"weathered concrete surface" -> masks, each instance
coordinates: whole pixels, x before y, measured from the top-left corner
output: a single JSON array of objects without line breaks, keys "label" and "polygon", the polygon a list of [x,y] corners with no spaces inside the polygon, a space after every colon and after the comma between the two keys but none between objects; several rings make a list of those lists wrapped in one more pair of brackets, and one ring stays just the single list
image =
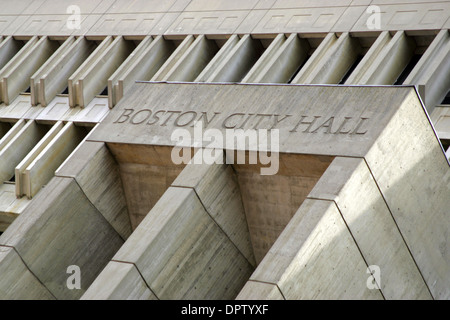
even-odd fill
[{"label": "weathered concrete surface", "polygon": [[134,264],[115,261],[111,261],[102,271],[101,276],[96,279],[81,298],[81,300],[155,300],[156,296],[152,293]]},{"label": "weathered concrete surface", "polygon": [[[341,217],[339,211],[332,201],[306,199],[302,204],[282,233],[250,278],[249,280],[277,285],[283,296],[287,299],[383,299],[379,290],[369,290],[366,286],[366,265],[344,222]],[[266,292],[262,291],[253,291],[249,288],[244,288],[244,293],[237,298],[248,299],[263,299]],[[250,291],[251,296],[245,293]]]},{"label": "weathered concrete surface", "polygon": [[119,144],[131,144],[173,146],[177,143],[171,136],[175,128],[188,129],[194,138],[193,121],[203,122],[203,128],[218,128],[225,136],[225,129],[279,129],[279,141],[280,153],[295,153],[325,155],[364,156],[397,109],[389,106],[401,104],[405,97],[414,88],[382,87],[366,87],[270,85],[192,84],[136,83],[129,93],[106,117],[90,135],[90,140],[109,142]]},{"label": "weathered concrete surface", "polygon": [[333,157],[287,154],[279,154],[280,167],[276,175],[260,175],[260,164],[234,164],[233,167],[236,172],[251,238],[257,264],[261,261],[307,196],[312,189],[331,161]]},{"label": "weathered concrete surface", "polygon": [[135,229],[183,169],[184,165],[176,165],[170,160],[171,148],[154,146],[140,145],[130,145],[110,143],[108,147],[119,165],[120,175],[123,186],[132,229]]},{"label": "weathered concrete surface", "polygon": [[[294,85],[240,85],[137,83],[63,165],[52,179],[0,238],[0,245],[13,247],[26,266],[55,298],[79,298],[86,291],[85,299],[149,298],[168,299],[279,299],[446,299],[450,296],[448,248],[450,176],[448,163],[413,87],[302,86]],[[206,126],[224,132],[227,128],[279,129],[279,169],[276,175],[261,176],[258,165],[245,164],[219,165],[175,165],[171,158],[172,146],[171,134],[175,128],[184,128],[194,134],[193,121],[198,119]],[[257,250],[254,222],[260,220],[266,232],[274,213],[289,213],[278,217],[282,220],[264,248],[267,253]],[[73,263],[83,270],[83,290],[75,294],[65,288],[65,268]],[[377,289],[368,289],[369,265],[379,265],[382,277]],[[19,296],[24,293],[16,287],[10,296]],[[282,201],[288,210],[275,208]]]},{"label": "weathered concrete surface", "polygon": [[120,235],[124,240],[128,238],[132,231],[126,200],[121,180],[119,167],[116,161],[104,143],[84,141],[55,173],[56,176],[74,178],[88,199]]},{"label": "weathered concrete surface", "polygon": [[[207,212],[193,189],[189,188],[170,187],[160,200],[156,204],[113,258],[114,261],[128,262],[134,264],[151,290],[158,299],[233,299],[237,294],[253,270],[252,266]],[[95,294],[88,290],[87,297],[95,298],[102,297],[101,289],[106,282],[117,282],[122,280],[120,276],[116,279],[111,279],[107,272],[102,272],[96,281],[101,282],[97,287]]]},{"label": "weathered concrete surface", "polygon": [[193,188],[205,209],[228,237],[252,265],[256,266],[254,251],[252,244],[251,235],[249,232],[247,221],[248,217],[245,212],[242,197],[242,190],[239,185],[237,175],[230,165],[209,164],[192,164],[185,167],[172,184],[174,186],[189,188]]},{"label": "weathered concrete surface", "polygon": [[310,198],[334,201],[356,244],[368,266],[375,265],[380,268],[380,289],[386,299],[431,299],[432,297],[424,280],[416,264],[389,209],[364,159],[336,157],[309,195]]},{"label": "weathered concrete surface", "polygon": [[399,229],[415,260],[432,295],[436,299],[450,299],[450,257],[449,253],[450,235],[450,172],[449,165],[427,118],[418,106],[418,99],[416,93],[412,91],[398,108],[395,114],[365,157],[367,164],[370,169]]},{"label": "weathered concrete surface", "polygon": [[48,300],[56,299],[49,291],[29,270],[15,250],[12,247],[0,246],[0,271],[2,275],[0,278],[0,300],[35,300],[37,299]]}]

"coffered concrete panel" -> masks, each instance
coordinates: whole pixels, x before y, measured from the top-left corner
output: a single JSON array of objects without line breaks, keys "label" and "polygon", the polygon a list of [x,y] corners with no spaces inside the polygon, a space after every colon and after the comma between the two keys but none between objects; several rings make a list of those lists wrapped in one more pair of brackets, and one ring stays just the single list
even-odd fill
[{"label": "coffered concrete panel", "polygon": [[328,33],[345,11],[345,7],[338,7],[316,8],[310,7],[312,8],[292,9],[271,9],[266,14],[252,31],[252,33],[259,34],[263,34],[289,32],[297,32],[301,30],[306,33],[314,33],[321,34]]},{"label": "coffered concrete panel", "polygon": [[212,11],[190,12],[182,12],[167,30],[164,34],[167,36],[171,36],[193,34],[202,34],[225,35],[233,33],[244,20],[249,13],[249,11],[239,10],[235,10],[231,11]]}]

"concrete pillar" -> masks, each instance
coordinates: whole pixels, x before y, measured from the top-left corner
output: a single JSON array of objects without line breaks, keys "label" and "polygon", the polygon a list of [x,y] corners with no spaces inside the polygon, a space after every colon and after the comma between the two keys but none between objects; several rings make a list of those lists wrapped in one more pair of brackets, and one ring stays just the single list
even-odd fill
[{"label": "concrete pillar", "polygon": [[164,63],[161,67],[153,76],[150,80],[153,81],[166,81],[167,75],[171,70],[175,66],[179,60],[189,48],[191,44],[195,41],[195,37],[192,35],[187,35],[183,40]]},{"label": "concrete pillar", "polygon": [[[261,58],[249,72],[242,82],[267,83],[287,83],[302,64],[308,57],[308,54],[310,47],[306,40],[299,38],[297,34],[293,33],[284,41],[279,45],[274,46],[274,50],[268,55],[266,59]],[[263,56],[265,55],[275,42],[275,40],[264,53]]]},{"label": "concrete pillar", "polygon": [[31,101],[32,105],[40,104],[46,107],[54,97],[65,89],[68,85],[68,79],[87,58],[91,54],[95,47],[94,41],[88,41],[83,37],[76,38],[72,36],[67,39],[60,47],[42,66],[31,78]]},{"label": "concrete pillar", "polygon": [[441,30],[427,49],[422,57],[406,79],[404,84],[412,84],[422,86],[421,96],[425,103],[428,113],[431,114],[436,105],[440,104],[447,93],[450,89],[450,35],[448,30]]},{"label": "concrete pillar", "polygon": [[189,48],[180,58],[166,75],[165,80],[170,81],[194,81],[195,79],[214,56],[219,49],[215,41],[207,39],[205,35],[199,35]]},{"label": "concrete pillar", "polygon": [[[295,214],[280,236],[259,265],[239,295],[236,299],[267,299],[267,294],[280,298],[280,294],[287,300],[314,299],[383,299],[379,290],[369,290],[366,286],[367,276],[366,272],[367,266],[359,251],[336,206],[332,201],[306,199]],[[273,287],[260,291],[256,290],[254,282],[269,284]],[[280,293],[276,291],[275,286],[279,289]]]},{"label": "concrete pillar", "polygon": [[[389,85],[394,84],[397,79],[413,56],[416,45],[414,39],[406,35],[404,31],[397,31],[393,37],[389,32],[382,33],[369,50],[366,56],[360,63],[362,69],[354,69],[355,76],[347,81],[348,84],[366,84]],[[362,66],[368,64],[367,68]]]},{"label": "concrete pillar", "polygon": [[24,169],[22,173],[21,183],[23,183],[23,189],[26,196],[30,199],[54,176],[55,171],[83,139],[86,133],[83,127],[76,127],[73,122],[68,122],[56,133],[54,135],[42,149],[33,159],[29,159],[30,161]]},{"label": "concrete pillar", "polygon": [[47,146],[57,134],[63,127],[62,121],[58,121],[45,135],[16,167],[15,170],[15,184],[16,196],[20,197],[30,192],[26,189],[30,187],[30,177],[26,175],[26,170],[28,166],[32,163]]},{"label": "concrete pillar", "polygon": [[344,33],[336,39],[336,35],[332,34],[326,37],[291,83],[305,83],[328,84],[336,84],[340,82],[354,62],[355,62],[362,49],[357,39],[351,37],[349,33]]},{"label": "concrete pillar", "polygon": [[221,64],[227,57],[233,49],[236,46],[240,39],[238,35],[234,34],[235,35],[231,35],[213,58],[197,77],[194,82],[204,82],[208,80],[214,72],[217,67],[221,65]]},{"label": "concrete pillar", "polygon": [[89,57],[75,72],[68,80],[69,86],[69,102],[72,107],[79,106],[84,107],[88,105],[91,100],[107,86],[107,80],[124,61],[134,48],[133,42],[125,41],[122,36],[118,36],[113,40],[112,36],[107,36],[97,48]]},{"label": "concrete pillar", "polygon": [[[108,265],[107,270],[113,268],[112,264],[116,262],[126,263],[135,265],[151,292],[159,299],[233,299],[245,283],[254,268],[207,210],[194,190],[189,188],[170,187],[144,219]],[[112,286],[120,290],[118,283],[126,281],[127,273],[121,273],[113,278],[108,277],[108,272],[103,273],[95,280],[96,284],[87,291],[85,298],[96,299],[103,296],[103,286],[107,288]],[[125,296],[131,296],[131,286],[127,285],[129,292],[124,292]]]},{"label": "concrete pillar", "polygon": [[34,121],[30,120],[23,126],[17,134],[12,137],[8,136],[5,140],[10,138],[9,142],[0,150],[0,181],[6,181],[13,177],[15,172],[15,168],[32,149],[46,133],[46,128],[38,124]]},{"label": "concrete pillar", "polygon": [[175,46],[172,41],[165,40],[162,36],[158,36],[154,39],[150,36],[146,36],[127,59],[114,73],[108,80],[108,95],[109,107],[112,108],[120,100],[123,95],[131,86],[136,80],[150,80],[152,77],[169,57],[171,53],[175,50]]},{"label": "concrete pillar", "polygon": [[264,50],[259,40],[253,39],[250,34],[245,34],[233,48],[226,58],[222,60],[218,66],[216,66],[215,70],[205,82],[240,82],[258,59]]},{"label": "concrete pillar", "polygon": [[3,102],[8,105],[19,95],[19,93],[27,89],[30,82],[30,78],[53,53],[55,52],[59,45],[57,41],[50,41],[46,35],[40,39],[35,35],[0,71],[0,76],[1,80],[0,84],[2,97]]}]

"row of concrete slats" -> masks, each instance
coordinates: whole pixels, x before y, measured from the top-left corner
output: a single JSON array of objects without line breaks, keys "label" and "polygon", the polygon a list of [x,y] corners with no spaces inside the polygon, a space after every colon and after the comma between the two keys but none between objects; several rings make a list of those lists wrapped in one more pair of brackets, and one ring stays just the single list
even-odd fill
[{"label": "row of concrete slats", "polygon": [[0,140],[0,181],[7,181],[14,177],[16,194],[18,198],[25,196],[31,199],[40,189],[44,185],[52,178],[56,169],[64,161],[83,139],[87,132],[84,126],[75,126],[73,122],[67,122],[59,121],[51,126],[41,124],[34,120],[29,120],[19,119],[7,132]]},{"label": "row of concrete slats", "polygon": [[[297,34],[276,34],[267,49],[251,35],[231,35],[221,47],[216,42],[204,35],[187,35],[178,47],[173,40],[168,40],[161,36],[154,38],[150,36],[144,37],[136,47],[133,41],[121,37],[106,36],[95,49],[95,41],[89,41],[82,37],[69,37],[58,49],[59,43],[46,37],[31,37],[21,49],[20,42],[9,36],[0,42],[0,85],[2,102],[8,104],[30,85],[32,104],[45,106],[68,85],[70,105],[84,107],[107,86],[109,105],[113,107],[135,80],[158,81],[233,82],[315,84],[339,84],[359,56],[363,58],[346,80],[344,84],[394,84],[413,56],[417,46],[415,40],[404,31],[395,32],[383,31],[369,48],[363,48],[359,38],[348,33],[339,34],[329,33],[316,48],[311,48],[311,42]],[[442,30],[404,83],[422,85],[429,88],[426,103],[434,106],[445,94],[450,86],[447,75],[449,67],[445,63],[448,52],[448,30]]]}]

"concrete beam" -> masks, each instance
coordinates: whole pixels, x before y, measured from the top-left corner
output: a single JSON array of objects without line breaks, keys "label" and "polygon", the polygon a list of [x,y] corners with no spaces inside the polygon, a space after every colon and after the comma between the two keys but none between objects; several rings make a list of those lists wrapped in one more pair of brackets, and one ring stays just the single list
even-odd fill
[{"label": "concrete beam", "polygon": [[178,60],[167,74],[164,80],[171,81],[194,81],[195,79],[214,56],[219,49],[215,41],[209,40],[203,35],[199,35],[184,54]]},{"label": "concrete beam", "polygon": [[45,135],[16,167],[15,170],[15,184],[16,196],[19,198],[28,193],[27,189],[31,187],[30,177],[25,174],[25,171],[30,164],[35,160],[44,149],[53,139],[57,134],[63,127],[62,121],[58,121]]},{"label": "concrete beam", "polygon": [[55,171],[77,146],[85,136],[84,128],[75,126],[73,122],[68,122],[59,130],[34,158],[30,162],[24,170],[22,175],[24,186],[25,195],[30,199],[54,176]]},{"label": "concrete beam", "polygon": [[431,114],[436,105],[440,104],[447,93],[450,89],[450,77],[447,76],[450,74],[450,35],[448,30],[441,30],[427,49],[415,67],[406,79],[404,84],[412,84],[420,86],[423,86],[421,94],[426,106],[428,113]]},{"label": "concrete beam", "polygon": [[308,196],[309,198],[334,201],[340,213],[365,261],[368,266],[375,266],[380,269],[378,274],[380,281],[378,285],[385,299],[392,300],[406,299],[410,300],[433,299],[425,282],[393,217],[390,209],[386,204],[368,167],[363,159],[336,157]]},{"label": "concrete beam", "polygon": [[13,177],[15,172],[15,168],[20,162],[32,149],[46,133],[45,127],[38,125],[34,120],[30,120],[23,126],[17,134],[12,137],[6,145],[0,150],[0,181],[6,181]]},{"label": "concrete beam", "polygon": [[[251,265],[207,212],[195,192],[190,188],[170,187],[114,257],[112,261],[126,262],[134,264],[150,289],[158,299],[233,299],[249,277],[253,269]],[[96,279],[98,291],[88,294],[91,299],[102,295],[102,288],[112,286],[117,287],[117,282],[123,281],[123,277],[111,279],[107,272],[103,273]]]},{"label": "concrete beam", "polygon": [[5,104],[9,105],[20,93],[28,88],[30,82],[30,78],[41,66],[57,49],[59,45],[57,41],[50,41],[48,37],[45,36],[39,39],[35,36],[30,40],[27,43],[0,71],[0,76],[1,80],[0,84],[1,88],[2,100]]},{"label": "concrete beam", "polygon": [[[57,299],[79,299],[123,243],[123,240],[86,197],[74,179],[54,177],[0,237],[0,245],[14,248],[25,265],[36,278],[23,279],[20,286],[14,288],[14,296],[27,296],[31,299],[48,299],[48,293],[39,291],[32,292],[28,289],[36,279]],[[68,267],[76,264],[80,269],[81,288],[76,290],[67,287],[67,281],[71,274],[68,271]],[[0,291],[8,291],[12,279],[1,278]]]},{"label": "concrete beam", "polygon": [[146,36],[142,41],[118,69],[114,73],[108,80],[108,103],[111,109],[120,100],[123,95],[131,86],[136,80],[150,80],[168,58],[175,48],[173,42],[165,40],[162,36],[159,36],[154,39],[150,36]]},{"label": "concrete beam", "polygon": [[151,81],[166,81],[168,74],[177,63],[184,55],[190,47],[193,42],[195,41],[195,37],[192,35],[187,35],[183,40],[177,47],[156,73],[155,73],[151,79]]},{"label": "concrete beam", "polygon": [[[254,67],[242,81],[243,82],[268,83],[287,83],[298,69],[308,57],[310,49],[308,42],[304,39],[299,38],[297,34],[294,33],[290,35],[276,51],[272,53],[264,63],[260,64],[260,59]],[[257,69],[258,71],[254,73],[253,69]]]},{"label": "concrete beam", "polygon": [[68,79],[88,57],[95,47],[94,42],[88,42],[84,37],[80,37],[76,40],[75,37],[69,37],[61,46],[31,78],[31,100],[33,105],[41,104],[43,106],[47,106],[57,94],[61,93],[68,85]]},{"label": "concrete beam", "polygon": [[252,38],[250,34],[245,34],[233,48],[227,56],[216,68],[214,73],[208,78],[206,82],[240,82],[258,59],[264,50],[259,40]]},{"label": "concrete beam", "polygon": [[[147,285],[134,264],[115,261],[110,261],[102,272],[100,276],[96,279],[85,293],[79,300],[157,300],[157,298]],[[107,277],[110,281],[104,281]]]},{"label": "concrete beam", "polygon": [[[367,266],[336,206],[332,201],[306,199],[300,207],[275,243],[264,258],[250,278],[250,281],[268,283],[277,286],[284,297],[289,300],[316,299],[383,299],[379,289],[371,290],[365,285],[368,277],[366,272]],[[245,288],[240,298],[265,299],[267,292],[262,291],[256,292],[250,298],[247,294],[251,288]]]}]

